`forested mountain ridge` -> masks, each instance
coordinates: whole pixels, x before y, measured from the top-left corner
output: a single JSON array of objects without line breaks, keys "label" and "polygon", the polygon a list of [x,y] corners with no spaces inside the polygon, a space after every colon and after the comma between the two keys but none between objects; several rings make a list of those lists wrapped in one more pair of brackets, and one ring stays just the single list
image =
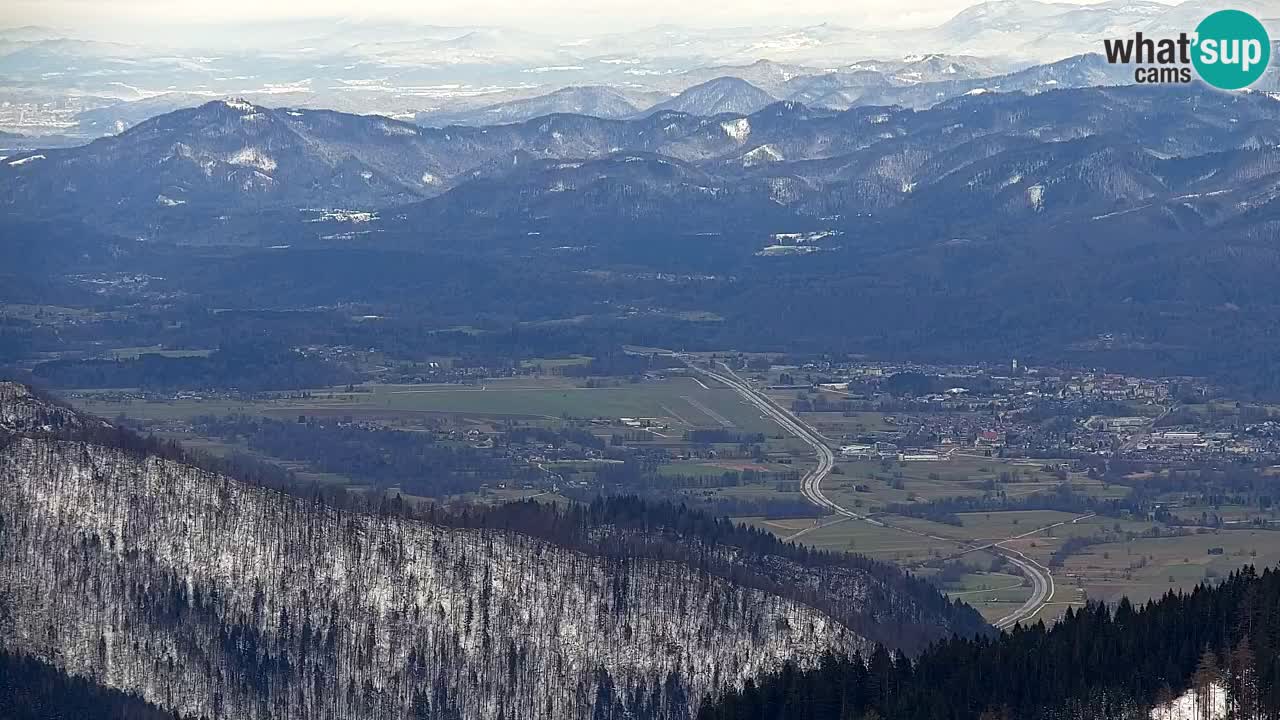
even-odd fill
[{"label": "forested mountain ridge", "polygon": [[[1275,181],[1270,164],[1242,167],[1242,159],[1275,145],[1280,104],[1262,93],[1228,96],[1196,88],[1175,99],[1150,88],[1135,86],[966,95],[922,111],[870,106],[839,112],[787,102],[760,107],[760,100],[723,114],[717,105],[696,108],[713,116],[661,109],[629,121],[558,113],[504,126],[424,128],[384,118],[312,110],[268,109],[240,101],[214,102],[152,118],[122,133],[82,147],[24,153],[0,163],[0,206],[14,215],[89,218],[116,232],[187,241],[191,225],[224,225],[238,215],[277,211],[321,237],[330,230],[319,220],[340,220],[368,230],[409,233],[426,242],[463,230],[548,231],[588,210],[608,218],[643,216],[666,221],[671,206],[722,220],[726,194],[775,216],[768,226],[891,211],[902,217],[924,216],[959,229],[996,231],[973,216],[1046,223],[1067,216],[1086,221],[1172,202],[1188,203],[1201,214],[1182,223],[1218,224],[1266,201],[1252,196],[1246,178]],[[382,221],[367,212],[302,213],[327,207],[387,211]],[[399,207],[420,202],[425,206],[398,223]],[[1239,192],[1241,208],[1228,208],[1219,196]],[[632,193],[657,210],[636,212]],[[972,202],[940,202],[960,191]]]},{"label": "forested mountain ridge", "polygon": [[[1246,567],[1216,586],[1201,585],[1189,593],[1172,593],[1137,608],[1124,599],[1114,608],[1096,603],[1070,611],[1051,628],[1041,623],[1002,634],[997,640],[956,638],[936,645],[911,663],[893,659],[882,650],[869,659],[829,657],[814,671],[798,671],[793,666],[701,708],[698,720],[738,720],[742,718],[783,718],[801,720],[888,718],[903,720],[1145,720],[1160,718],[1275,720],[1280,714],[1280,572]],[[1181,697],[1189,714],[1168,713],[1173,698]]]},{"label": "forested mountain ridge", "polygon": [[[191,716],[312,718],[397,717],[688,717],[702,697],[740,684],[789,660],[808,668],[826,651],[865,652],[870,641],[811,605],[761,588],[768,570],[755,569],[755,583],[733,582],[708,552],[705,565],[662,558],[656,551],[608,555],[511,529],[530,508],[484,520],[483,511],[425,523],[395,511],[359,512],[245,483],[179,461],[176,450],[149,452],[141,438],[110,444],[121,431],[99,424],[85,429],[39,421],[61,410],[30,410],[33,396],[9,384],[0,395],[0,408],[17,401],[29,409],[0,415],[15,418],[0,435],[0,582],[11,623],[3,648],[50,662],[68,673],[139,695],[162,708]],[[912,607],[902,588],[880,583],[874,574],[851,564],[840,586],[829,590],[820,569],[812,580],[833,605],[896,596]],[[626,537],[654,549],[662,533],[620,532],[646,523],[614,510],[615,523],[578,534],[618,548]],[[934,605],[915,603],[920,621],[963,625],[964,614],[939,615]],[[784,557],[763,555],[755,565],[795,566]]]},{"label": "forested mountain ridge", "polygon": [[0,438],[7,433],[28,432],[44,432],[51,433],[83,428],[86,422],[92,425],[101,426],[106,424],[95,418],[88,418],[70,409],[39,396],[23,385],[7,382],[0,382]]}]

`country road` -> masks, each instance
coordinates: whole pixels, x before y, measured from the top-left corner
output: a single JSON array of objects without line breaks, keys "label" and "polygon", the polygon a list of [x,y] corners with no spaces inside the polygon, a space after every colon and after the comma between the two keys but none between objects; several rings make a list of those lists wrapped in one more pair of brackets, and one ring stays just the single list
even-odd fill
[{"label": "country road", "polygon": [[[823,493],[821,483],[831,472],[835,464],[834,453],[825,438],[801,419],[749,385],[730,368],[722,363],[723,371],[699,367],[691,357],[680,355],[689,368],[732,389],[774,421],[813,448],[817,458],[817,465],[802,478],[801,493],[812,503],[849,519],[859,520],[881,527],[889,528],[940,541],[955,542],[953,538],[945,538],[907,528],[894,526],[864,514],[857,513],[838,504]],[[1055,590],[1053,578],[1049,570],[1019,551],[1005,547],[1000,543],[1019,538],[1009,538],[1003,541],[988,544],[981,548],[1001,555],[1016,567],[1032,584],[1032,594],[1025,603],[1008,615],[991,624],[1002,630],[1032,618],[1052,599]],[[802,530],[787,539],[794,539],[808,531]],[[1041,528],[1018,537],[1024,537],[1046,528]]]}]

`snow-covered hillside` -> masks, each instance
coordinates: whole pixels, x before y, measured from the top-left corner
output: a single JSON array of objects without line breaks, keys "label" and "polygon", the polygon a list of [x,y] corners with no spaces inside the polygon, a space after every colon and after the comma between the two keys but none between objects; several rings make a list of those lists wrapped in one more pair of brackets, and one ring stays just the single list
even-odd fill
[{"label": "snow-covered hillside", "polygon": [[579,718],[620,716],[624,708],[639,717],[684,718],[708,692],[743,682],[791,657],[808,666],[825,650],[865,650],[866,642],[827,615],[796,601],[730,582],[681,563],[596,557],[513,532],[448,528],[385,514],[354,513],[241,482],[164,459],[91,443],[11,434],[0,446],[0,598],[7,593],[14,625],[2,644],[180,712],[223,718],[366,718],[443,717],[484,718]]}]

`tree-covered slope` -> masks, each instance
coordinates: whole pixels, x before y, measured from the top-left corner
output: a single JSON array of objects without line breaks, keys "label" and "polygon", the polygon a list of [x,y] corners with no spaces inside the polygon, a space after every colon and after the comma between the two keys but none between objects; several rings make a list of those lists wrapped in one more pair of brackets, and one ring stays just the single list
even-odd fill
[{"label": "tree-covered slope", "polygon": [[995,640],[958,638],[936,645],[911,664],[879,649],[870,659],[829,657],[816,670],[800,671],[790,666],[764,681],[731,693],[701,710],[699,720],[786,718],[790,720],[824,720],[828,718],[892,718],[896,720],[1145,720],[1177,694],[1190,688],[1202,699],[1225,694],[1228,716],[1240,720],[1272,720],[1280,716],[1280,571],[1246,568],[1215,587],[1202,586],[1187,594],[1170,594],[1137,609],[1124,600],[1114,609],[1098,604],[1072,611],[1050,629],[1041,624],[1007,633]]},{"label": "tree-covered slope", "polygon": [[527,504],[507,509],[415,512],[395,502],[365,511],[237,480],[206,468],[179,448],[146,440],[42,401],[19,386],[0,385],[0,563],[0,592],[6,593],[10,629],[0,640],[3,649],[43,660],[68,673],[140,696],[166,710],[202,717],[275,718],[530,717],[687,717],[702,699],[790,662],[809,668],[826,652],[862,652],[871,646],[856,626],[884,641],[910,646],[948,629],[974,630],[972,611],[947,603],[901,574],[869,561],[808,554],[696,514],[618,502],[566,513]]}]

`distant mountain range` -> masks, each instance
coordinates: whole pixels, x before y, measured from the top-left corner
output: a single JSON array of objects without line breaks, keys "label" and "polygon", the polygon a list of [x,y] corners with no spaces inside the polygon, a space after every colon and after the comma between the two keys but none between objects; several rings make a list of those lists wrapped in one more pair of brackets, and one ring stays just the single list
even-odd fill
[{"label": "distant mountain range", "polygon": [[[30,216],[70,214],[97,220],[128,234],[156,232],[176,221],[277,209],[330,208],[371,211],[427,200],[438,223],[471,224],[527,215],[562,220],[620,213],[644,196],[646,212],[673,218],[723,217],[723,203],[740,203],[783,218],[894,212],[935,214],[944,206],[951,224],[1022,219],[1138,212],[1171,197],[1192,205],[1211,201],[1215,210],[1198,215],[1202,222],[1220,222],[1253,207],[1256,200],[1223,203],[1230,193],[1258,194],[1229,169],[1250,152],[1263,159],[1279,139],[1280,102],[1265,94],[1224,95],[1197,90],[1127,87],[1007,93],[1006,88],[1045,90],[1082,78],[1105,79],[1095,58],[1082,58],[1054,67],[1016,73],[920,111],[873,107],[834,112],[784,101],[749,113],[722,110],[766,102],[766,94],[739,80],[714,81],[686,94],[678,104],[718,115],[708,117],[660,108],[625,121],[562,113],[493,127],[425,128],[384,118],[319,111],[262,108],[243,101],[215,102],[161,116],[79,148],[18,153],[0,163],[0,194],[6,210]],[[924,94],[938,92],[936,84],[921,83]]]},{"label": "distant mountain range", "polygon": [[[5,192],[9,207],[22,207],[30,203],[50,209],[57,205],[94,215],[91,205],[125,214],[189,207],[223,211],[286,204],[304,206],[374,206],[411,201],[430,193],[436,179],[410,150],[419,132],[416,126],[383,118],[353,116],[325,111],[269,110],[238,100],[216,102],[159,116],[120,135],[101,139],[81,148],[20,154],[2,162],[9,183]],[[53,200],[60,195],[70,202]]]},{"label": "distant mountain range", "polygon": [[[1101,55],[1094,53],[1000,74],[996,66],[975,58],[934,55],[909,57],[895,62],[863,61],[839,70],[825,72],[799,66],[782,66],[764,61],[748,66],[716,68],[732,74],[701,82],[664,101],[639,109],[616,91],[608,87],[565,88],[546,95],[500,103],[468,111],[419,114],[417,123],[437,127],[450,124],[483,125],[522,121],[553,113],[580,114],[612,119],[631,117],[669,110],[707,117],[725,113],[751,114],[782,98],[811,106],[840,109],[866,105],[896,105],[924,109],[942,101],[969,93],[1022,91],[1032,93],[1055,89],[1132,84],[1132,69],[1108,64]],[[773,89],[767,92],[742,76],[765,77]]]},{"label": "distant mountain range", "polygon": [[609,119],[619,119],[633,116],[638,110],[637,106],[619,91],[606,86],[571,86],[543,95],[490,105],[467,111],[451,112],[420,113],[414,121],[425,126],[443,127],[449,125],[490,125],[524,121],[549,114],[577,114]]},{"label": "distant mountain range", "polygon": [[[328,307],[370,298],[440,297],[430,286],[446,283],[452,316],[462,323],[475,312],[540,319],[564,310],[564,288],[573,288],[573,314],[607,319],[635,345],[847,349],[864,346],[942,357],[1064,357],[1100,334],[1140,338],[1150,352],[1087,358],[1152,373],[1211,373],[1238,388],[1280,389],[1270,342],[1280,262],[1273,245],[1280,214],[1280,102],[1269,92],[1220,93],[1201,86],[1060,88],[1049,72],[1008,75],[1036,92],[999,92],[984,83],[927,108],[859,105],[843,111],[781,100],[753,113],[707,117],[666,110],[619,120],[559,113],[497,126],[428,128],[380,117],[218,102],[161,116],[79,148],[17,152],[0,162],[0,219],[13,243],[6,296],[39,302],[49,285],[84,294],[86,286],[59,277],[88,258],[117,258],[121,268],[163,277],[183,274],[163,261],[172,245],[258,246],[258,253],[199,261],[210,273],[169,289],[164,298],[197,292],[215,306],[304,302]],[[630,282],[637,271],[709,278],[673,292]],[[1053,69],[1088,76],[1098,69],[1085,58]],[[722,319],[695,323],[669,319],[685,311]]]},{"label": "distant mountain range", "polygon": [[[176,49],[68,38],[48,29],[26,28],[0,32],[0,97],[11,102],[15,112],[0,112],[0,129],[35,134],[82,134],[90,137],[116,132],[152,115],[220,97],[243,97],[256,104],[381,114],[433,125],[514,122],[557,111],[625,117],[628,103],[641,112],[693,87],[727,76],[744,80],[775,99],[841,108],[860,103],[895,101],[894,92],[868,95],[867,89],[975,81],[1102,50],[1102,40],[1141,31],[1155,37],[1188,30],[1220,2],[1188,2],[1172,6],[1148,0],[1114,0],[1090,5],[1014,0],[997,0],[972,6],[936,27],[910,30],[875,30],[829,23],[791,27],[696,29],[665,25],[612,34],[565,37],[523,30],[489,27],[396,26],[380,22],[345,22],[336,28],[314,23],[278,24],[253,43],[238,37],[231,47]],[[1276,10],[1263,1],[1231,5],[1255,12],[1280,36]],[[902,91],[902,101],[914,107],[951,92],[941,86],[924,91]],[[577,92],[565,88],[609,88],[625,102],[600,90]]]}]

